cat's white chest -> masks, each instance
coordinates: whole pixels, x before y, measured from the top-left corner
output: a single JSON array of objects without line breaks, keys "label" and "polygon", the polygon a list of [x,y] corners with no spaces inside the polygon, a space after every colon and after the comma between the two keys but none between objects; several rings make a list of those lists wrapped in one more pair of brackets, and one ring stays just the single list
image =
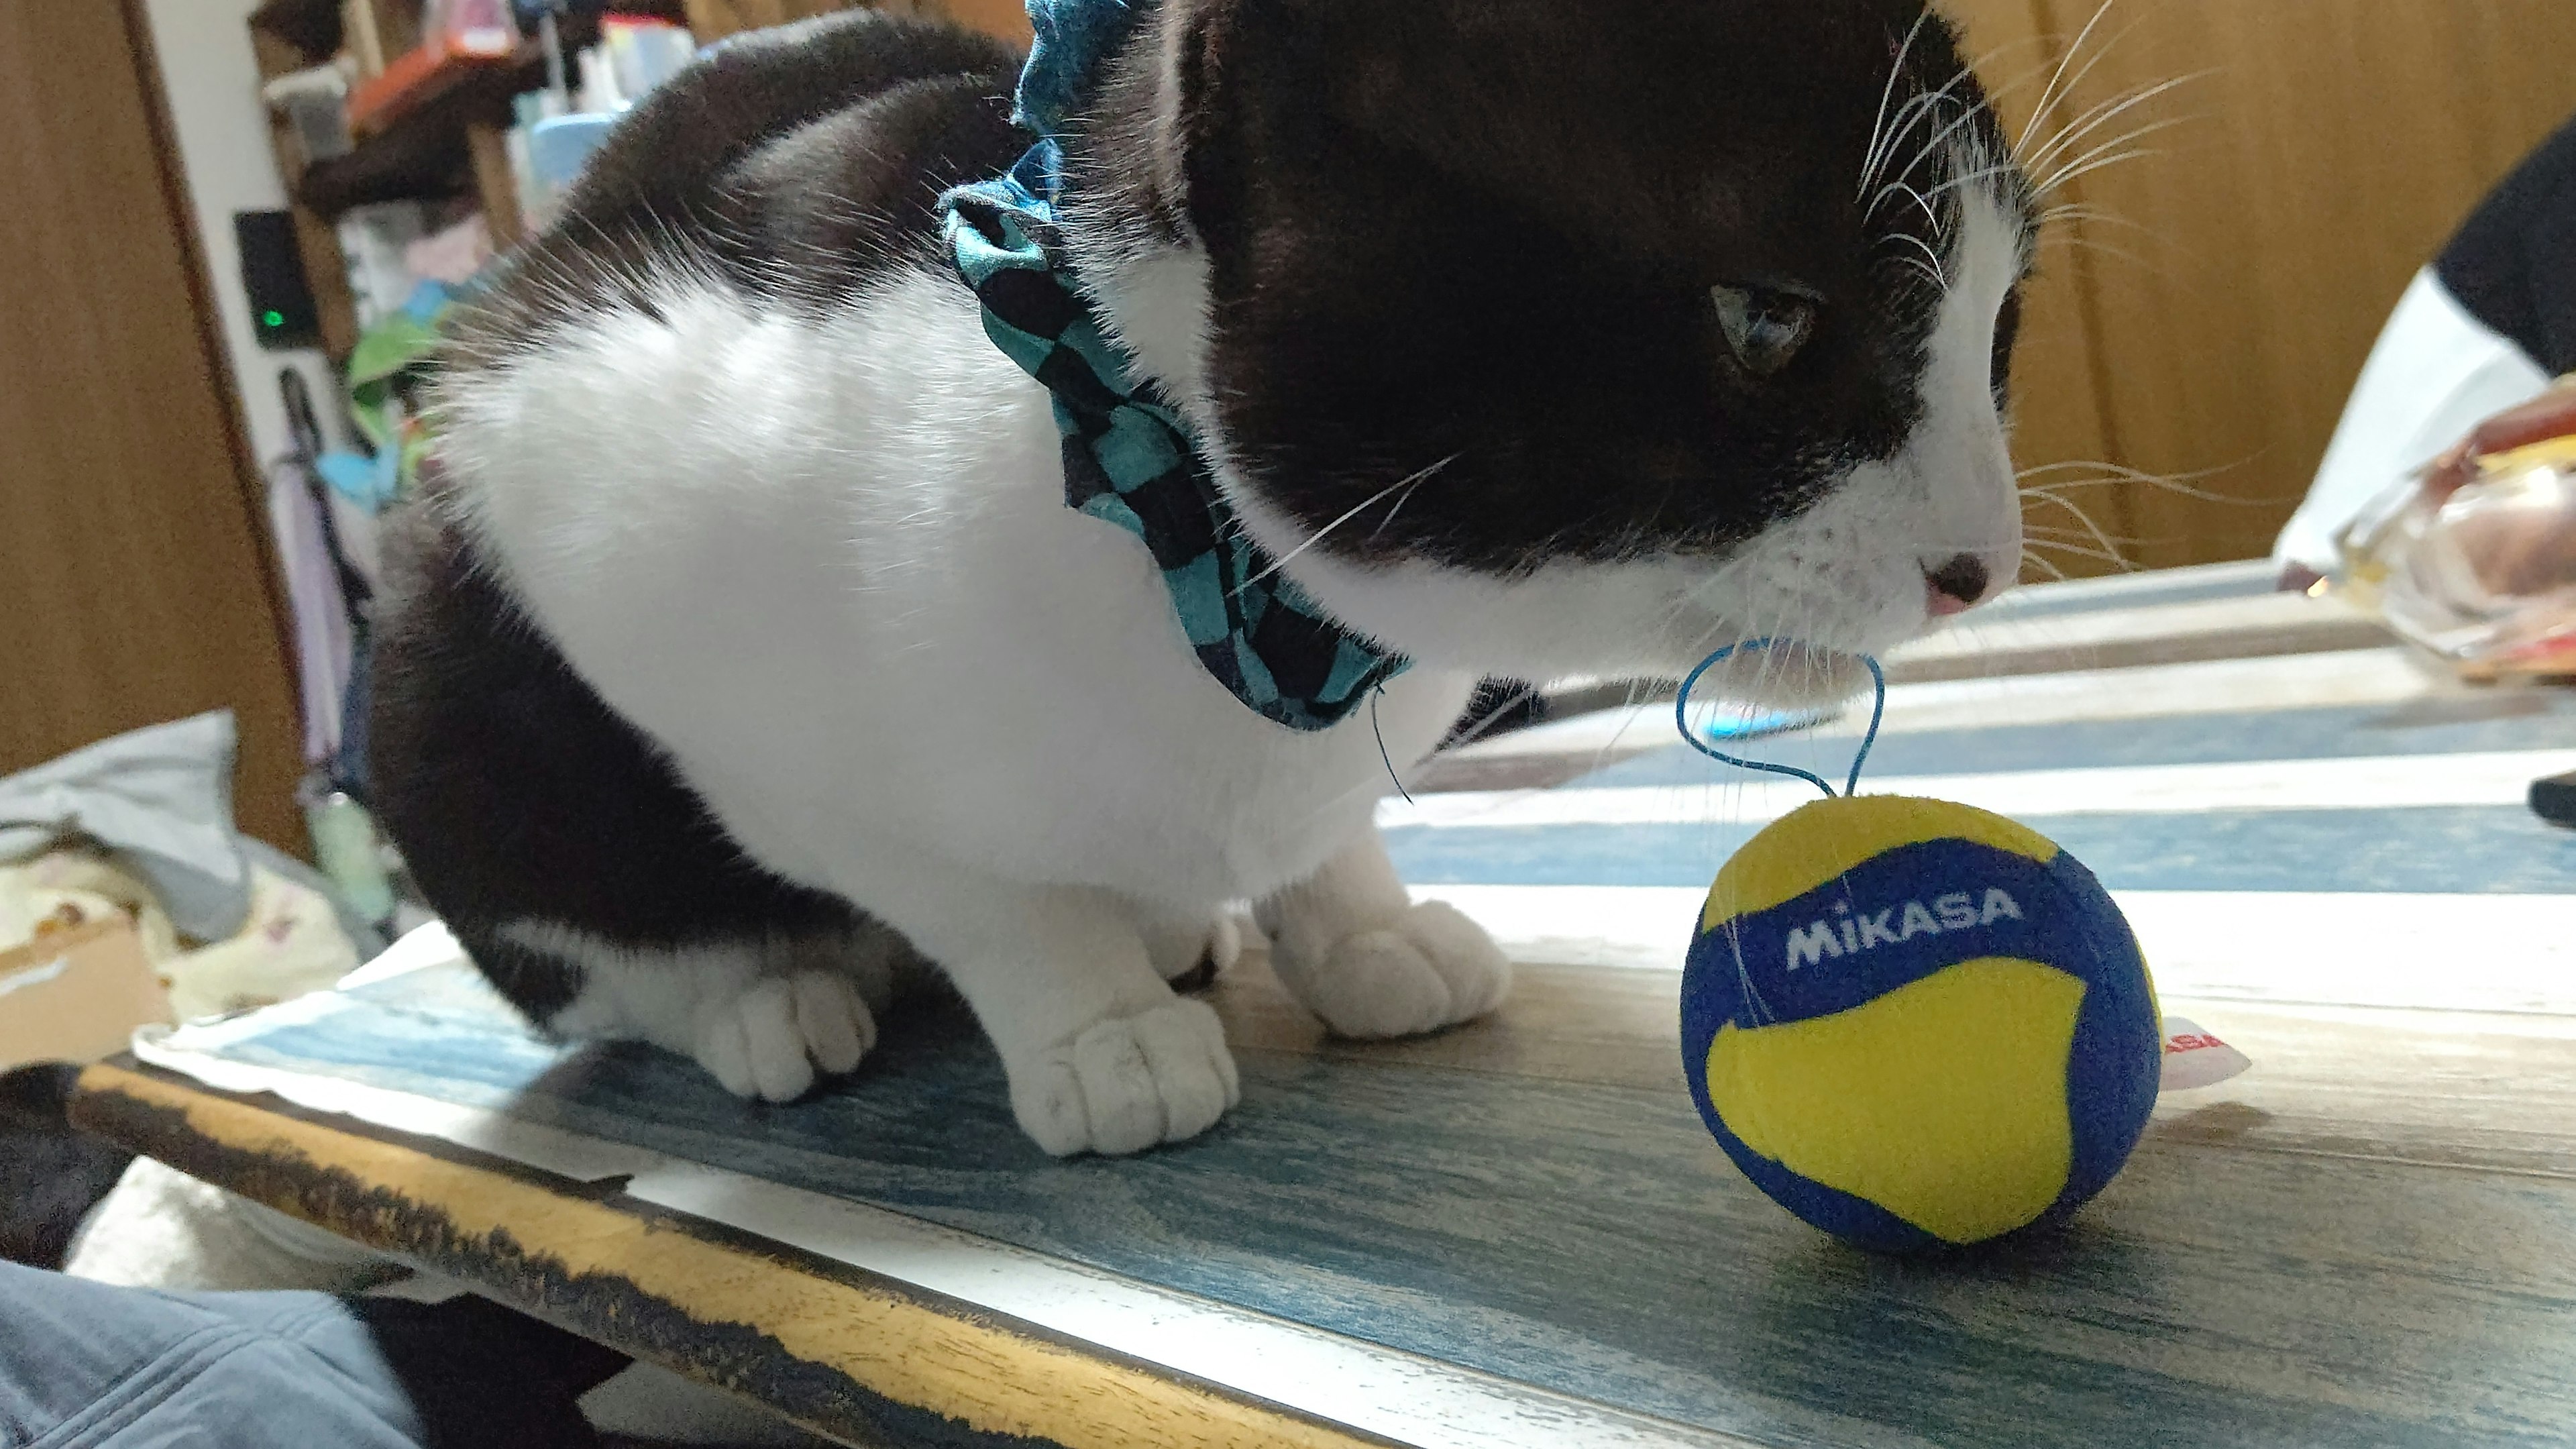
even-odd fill
[{"label": "cat's white chest", "polygon": [[[1207,674],[1182,638],[1170,596],[1138,538],[1064,505],[1059,438],[1046,393],[991,346],[972,298],[950,279],[904,273],[883,290],[817,319],[752,308],[717,290],[676,290],[653,315],[614,313],[458,390],[451,459],[479,539],[533,615],[601,696],[667,749],[725,826],[764,864],[812,885],[833,883],[836,853],[914,851],[1015,879],[1106,888],[1181,903],[1259,896],[1313,871],[1392,788],[1386,765],[1426,754],[1473,686],[1464,676],[1409,673],[1340,728],[1302,735],[1260,717]],[[604,406],[619,394],[654,405]]]}]

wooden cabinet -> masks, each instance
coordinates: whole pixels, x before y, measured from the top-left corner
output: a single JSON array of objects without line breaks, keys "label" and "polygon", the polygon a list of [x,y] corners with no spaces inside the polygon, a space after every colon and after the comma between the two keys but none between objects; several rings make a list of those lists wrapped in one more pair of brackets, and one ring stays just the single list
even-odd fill
[{"label": "wooden cabinet", "polygon": [[[2032,302],[2032,343],[2019,361],[2019,456],[2024,467],[2097,459],[2183,480],[2203,498],[2135,482],[2072,491],[2132,563],[2161,566],[2263,554],[2307,486],[2349,390],[2391,306],[2478,199],[2540,139],[2576,113],[2576,7],[2561,0],[2114,0],[2094,22],[2093,0],[1949,0],[2009,118],[2027,118],[2049,74],[2080,76],[2039,133],[2150,86],[2189,77],[2085,139],[2112,142],[2134,123],[2162,126],[2126,148],[2139,154],[2072,180],[2056,199],[2083,212],[2056,225]],[[2032,523],[2090,539],[2064,510],[2034,501]],[[2099,572],[2104,562],[2069,553],[2055,559],[2070,572]],[[2032,480],[2055,485],[2103,471],[2064,468]]]},{"label": "wooden cabinet", "polygon": [[[849,7],[865,0],[686,0],[686,20],[701,43],[740,31],[777,25]],[[1022,0],[879,0],[877,8],[927,16],[942,16],[964,25],[1025,44],[1031,34]]]},{"label": "wooden cabinet", "polygon": [[1029,42],[1031,31],[1023,0],[940,0],[937,8],[959,23],[1023,44]]},{"label": "wooden cabinet", "polygon": [[107,0],[0,5],[0,225],[0,495],[0,772],[18,769],[114,733],[222,706],[234,709],[242,732],[236,812],[246,830],[296,849],[304,835],[291,793],[300,768],[295,701],[256,475],[246,449],[184,207],[159,130],[157,77],[139,15]]}]

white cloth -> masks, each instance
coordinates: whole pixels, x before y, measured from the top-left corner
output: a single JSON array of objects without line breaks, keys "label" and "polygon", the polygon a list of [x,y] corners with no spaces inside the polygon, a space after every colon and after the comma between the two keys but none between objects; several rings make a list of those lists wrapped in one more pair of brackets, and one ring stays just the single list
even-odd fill
[{"label": "white cloth", "polygon": [[126,1286],[199,1291],[307,1289],[348,1292],[402,1271],[392,1261],[327,1232],[182,1174],[149,1158],[137,1157],[109,1195],[89,1214],[68,1253],[64,1271],[71,1276]]},{"label": "white cloth", "polygon": [[66,835],[79,834],[108,847],[145,879],[179,931],[202,940],[228,939],[245,925],[252,905],[251,864],[234,826],[232,787],[236,737],[230,711],[217,711],[116,736],[0,780],[0,862],[48,851]]},{"label": "white cloth", "polygon": [[2276,542],[2273,557],[2277,565],[2299,564],[2318,574],[2330,574],[2339,561],[2335,536],[2377,497],[2463,439],[2476,425],[2543,392],[2552,382],[2547,372],[2511,341],[2484,325],[2455,300],[2430,267],[2419,273],[2390,317],[2352,393],[2310,491]]},{"label": "white cloth", "polygon": [[[177,954],[170,932],[202,942],[229,942],[254,924],[271,930],[271,946],[295,945],[302,961],[274,963],[290,975],[308,977],[325,968],[318,952],[351,965],[383,949],[386,942],[315,869],[234,830],[231,792],[236,736],[230,711],[218,711],[113,737],[0,780],[0,868],[25,868],[0,880],[0,891],[16,890],[23,906],[35,892],[63,885],[112,896],[143,920],[147,949],[157,965]],[[106,849],[120,874],[129,872],[149,889],[139,897],[109,888],[67,862],[63,848],[85,842]],[[327,927],[289,942],[289,929],[311,920],[314,900],[327,904],[346,942],[326,942]],[[16,944],[32,929],[32,918],[0,901],[0,950]],[[143,910],[147,904],[163,915],[156,921]]]}]

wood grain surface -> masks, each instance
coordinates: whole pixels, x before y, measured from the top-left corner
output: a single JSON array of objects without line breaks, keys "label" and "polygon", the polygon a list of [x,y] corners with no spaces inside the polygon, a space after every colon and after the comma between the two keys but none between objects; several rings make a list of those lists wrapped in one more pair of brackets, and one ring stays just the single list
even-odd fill
[{"label": "wood grain surface", "polygon": [[[2026,81],[2072,55],[2076,83],[2037,132],[2163,82],[2192,78],[2087,139],[2113,141],[2132,123],[2170,125],[2128,148],[2141,154],[2075,180],[2062,199],[2086,212],[2057,224],[2032,301],[2032,342],[2017,363],[2017,460],[2027,467],[2096,459],[2185,480],[2206,498],[2130,482],[2082,490],[2077,496],[2130,564],[2152,567],[2263,554],[2308,484],[2364,358],[2399,295],[2490,188],[2544,136],[2576,114],[2576,10],[2555,0],[2112,0],[2079,51],[2071,47],[2097,14],[2096,0],[1943,0],[1962,22],[2009,119],[2026,118],[2043,89]],[[2098,549],[2065,509],[2033,503],[2031,520]],[[2101,572],[2106,562],[2062,551],[2051,562],[2073,573]],[[2065,468],[2040,481],[2070,482],[2088,471]]]},{"label": "wood grain surface", "polygon": [[84,1073],[77,1120],[249,1198],[415,1264],[475,1281],[521,1307],[718,1386],[751,1392],[820,1432],[872,1439],[931,1411],[943,1441],[1037,1438],[1069,1447],[1301,1445],[1311,1449],[1357,1449],[1382,1442],[1124,1362],[978,1310],[650,1212],[579,1183],[554,1181],[461,1151],[390,1141],[111,1064]]},{"label": "wood grain surface", "polygon": [[[154,1064],[297,1105],[222,1100],[251,1117],[330,1111],[479,1148],[540,1138],[595,1166],[546,1191],[647,1205],[760,1234],[769,1274],[831,1279],[838,1263],[972,1320],[1038,1324],[1073,1357],[1025,1359],[1033,1379],[1085,1384],[1086,1360],[1417,1445],[2071,1446],[2564,1446],[2576,1411],[2576,997],[2564,971],[2576,908],[2576,840],[2496,794],[2499,767],[2564,758],[2576,695],[2443,686],[2380,649],[1903,686],[1879,768],[1930,793],[2040,781],[2039,823],[2119,892],[2175,1011],[2239,1047],[2253,1070],[2212,1090],[2167,1095],[2126,1171],[2068,1226],[1967,1252],[1896,1262],[1842,1248],[1762,1198],[1710,1142],[1679,1075],[1676,967],[1715,863],[1752,822],[1706,811],[1627,819],[1606,807],[1644,792],[1723,804],[1731,787],[1676,741],[1618,760],[1607,721],[1568,721],[1521,745],[1569,788],[1496,797],[1536,824],[1480,825],[1458,795],[1424,795],[1389,840],[1408,876],[1490,923],[1522,963],[1515,995],[1491,1018],[1421,1041],[1337,1042],[1282,992],[1257,949],[1210,991],[1242,1066],[1243,1104],[1201,1139],[1125,1161],[1047,1159],[1015,1126],[998,1060],[959,1003],[932,992],[898,1009],[862,1070],[784,1108],[737,1101],[690,1062],[635,1044],[572,1048],[533,1037],[451,949],[431,941],[410,970],[149,1044]],[[822,1311],[802,1281],[722,1288],[626,1272],[645,1244],[604,1236],[582,1261],[647,1317],[695,1302],[663,1339],[616,1322],[612,1343],[721,1343],[763,1314]],[[2041,596],[2023,626],[2110,641],[2227,599],[2200,577]],[[799,1338],[822,1367],[916,1413],[955,1413],[956,1386],[873,1376],[885,1346]],[[499,1239],[533,1203],[477,1219],[441,1265],[512,1292],[526,1254]],[[1849,753],[1854,725],[1763,742],[1766,755],[1810,764]],[[433,1171],[383,1153],[349,1161],[356,1184],[408,1186]],[[1450,1391],[1501,1410],[1466,1424],[1402,1410]],[[1032,1264],[1087,1284],[1033,1307]],[[261,1181],[234,1159],[173,1157],[219,1181]],[[1371,1352],[1406,1367],[1365,1387],[1348,1366]],[[1224,1322],[1220,1349],[1155,1325]],[[944,1237],[927,1250],[895,1245],[889,1223]]]},{"label": "wood grain surface", "polygon": [[115,733],[224,706],[234,710],[242,733],[237,808],[243,828],[285,848],[302,849],[303,831],[291,794],[300,766],[299,720],[270,571],[260,485],[249,469],[227,373],[206,324],[192,234],[156,131],[157,80],[124,5],[99,3],[0,6],[0,199],[0,508],[0,773],[22,768]]},{"label": "wood grain surface", "polygon": [[[430,1096],[896,1211],[1049,1257],[1684,1427],[1774,1445],[1944,1444],[2163,1445],[2178,1422],[2210,1444],[2548,1445],[2576,1415],[2576,1273],[2561,1250],[2576,1226],[2576,1090],[2565,1021],[2174,1002],[2255,1058],[2256,1072],[2214,1091],[2169,1099],[2128,1171],[2067,1230],[1989,1250],[1912,1263],[1872,1259],[1824,1241],[1758,1196],[1709,1144],[1676,1076],[1670,973],[1534,967],[1502,1015],[1431,1041],[1374,1046],[1325,1042],[1252,961],[1215,996],[1241,1048],[1245,1104],[1206,1139],[1128,1162],[1046,1161],[1012,1127],[997,1068],[963,1014],[932,1002],[900,1018],[860,1076],[788,1109],[739,1104],[672,1057],[630,1046],[567,1054],[495,1029],[427,982],[387,982],[303,1025],[227,1029],[223,1059]],[[388,1159],[366,1170],[406,1183],[415,1170]]]}]

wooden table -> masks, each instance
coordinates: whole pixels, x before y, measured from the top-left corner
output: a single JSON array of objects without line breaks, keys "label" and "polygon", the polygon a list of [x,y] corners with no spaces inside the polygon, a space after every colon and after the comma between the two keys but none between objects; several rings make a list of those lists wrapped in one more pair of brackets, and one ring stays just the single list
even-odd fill
[{"label": "wooden table", "polygon": [[[2529,780],[2576,766],[2576,696],[2449,684],[2323,605],[2306,616],[2224,570],[2032,595],[1993,623],[1996,662],[2057,672],[1963,679],[1952,642],[1895,695],[1872,781],[2006,808],[2059,839],[2122,895],[2173,1011],[2241,1046],[2254,1070],[2213,1090],[2168,1096],[2126,1174],[2064,1231],[1929,1262],[1876,1260],[1825,1241],[1758,1196],[1708,1141],[1679,1079],[1675,973],[1700,891],[1731,847],[1798,796],[1731,777],[1673,745],[1668,713],[1571,719],[1436,762],[1386,817],[1407,878],[1485,919],[1524,965],[1518,992],[1497,1018],[1431,1040],[1375,1047],[1328,1042],[1253,956],[1212,991],[1243,1065],[1244,1104],[1203,1140],[1128,1161],[1049,1161],[1012,1126],[998,1065],[955,1006],[914,1007],[855,1078],[788,1108],[736,1102],[689,1064],[637,1046],[561,1050],[525,1035],[435,934],[415,937],[340,991],[173,1034],[85,1077],[81,1120],[178,1167],[858,1443],[1153,1445],[2460,1445],[2576,1443],[2576,834],[2548,829],[2518,803]],[[1849,723],[1771,745],[1775,757],[1820,764],[1853,742]]]}]

